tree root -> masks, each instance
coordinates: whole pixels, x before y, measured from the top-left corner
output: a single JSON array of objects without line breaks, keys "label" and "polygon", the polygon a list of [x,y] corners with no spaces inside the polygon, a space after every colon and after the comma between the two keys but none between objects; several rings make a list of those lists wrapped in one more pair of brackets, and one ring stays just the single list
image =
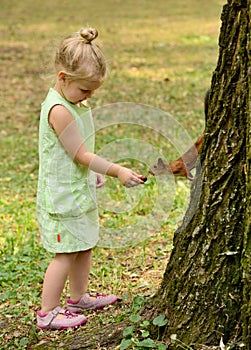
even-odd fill
[{"label": "tree root", "polygon": [[80,334],[73,337],[72,336],[67,339],[62,343],[60,344],[60,348],[70,350],[82,349],[105,350],[114,350],[120,343],[123,337],[123,330],[127,325],[125,321],[122,322],[110,324],[106,326],[101,329],[95,329],[87,334]]}]

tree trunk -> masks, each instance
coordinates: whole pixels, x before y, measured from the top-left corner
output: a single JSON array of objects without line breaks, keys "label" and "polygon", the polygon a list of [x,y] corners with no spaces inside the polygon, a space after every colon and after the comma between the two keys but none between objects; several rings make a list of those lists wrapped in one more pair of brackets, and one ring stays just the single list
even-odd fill
[{"label": "tree trunk", "polygon": [[[201,155],[202,171],[195,180],[191,194],[191,202],[181,227],[174,235],[174,247],[159,290],[152,303],[158,300],[159,310],[164,310],[170,321],[165,331],[165,338],[175,333],[179,340],[188,345],[197,344],[219,345],[221,339],[225,342],[235,341],[242,336],[247,348],[251,348],[250,316],[251,312],[250,296],[251,292],[250,282],[251,250],[250,225],[250,135],[251,134],[249,104],[248,67],[248,42],[250,31],[249,10],[250,0],[229,0],[222,11],[222,24],[219,42],[220,49],[218,63],[212,78],[211,91],[209,95],[209,109]],[[196,199],[201,189],[200,201]],[[196,202],[200,202],[195,210]]]},{"label": "tree trunk", "polygon": [[[243,338],[249,349],[251,348],[251,218],[251,154],[251,124],[250,109],[249,112],[247,126],[247,153],[246,157],[247,161],[247,179],[246,198],[247,204],[246,223],[246,227],[244,239],[244,246],[242,263],[243,271],[243,281],[244,285],[243,294],[243,305],[242,309],[243,329]],[[249,104],[251,100],[251,41],[249,42],[249,64],[248,72],[249,80]],[[250,26],[249,28],[249,40],[250,40]],[[250,7],[250,0],[249,5]]]}]

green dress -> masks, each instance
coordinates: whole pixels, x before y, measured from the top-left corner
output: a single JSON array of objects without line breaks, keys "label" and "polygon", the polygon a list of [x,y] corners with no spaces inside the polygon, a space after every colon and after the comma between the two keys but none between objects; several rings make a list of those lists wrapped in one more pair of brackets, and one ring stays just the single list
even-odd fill
[{"label": "green dress", "polygon": [[90,108],[77,106],[70,103],[61,96],[58,92],[51,88],[41,108],[39,132],[39,173],[37,195],[37,215],[42,242],[43,245],[48,251],[56,253],[67,253],[87,250],[93,247],[97,244],[99,227],[98,220],[98,213],[96,201],[96,177],[94,173],[87,168],[75,162],[70,156],[62,145],[56,134],[49,124],[48,119],[49,113],[52,107],[56,105],[62,105],[70,111],[77,125],[79,131],[86,147],[89,152],[94,152],[94,129],[92,116]]}]

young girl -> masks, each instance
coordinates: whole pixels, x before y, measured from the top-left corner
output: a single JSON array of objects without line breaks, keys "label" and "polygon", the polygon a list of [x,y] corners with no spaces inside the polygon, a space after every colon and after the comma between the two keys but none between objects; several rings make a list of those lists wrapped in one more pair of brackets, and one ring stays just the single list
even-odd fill
[{"label": "young girl", "polygon": [[[107,161],[94,154],[94,131],[91,111],[82,101],[89,99],[105,80],[107,73],[106,61],[99,47],[92,42],[98,35],[97,30],[93,28],[86,28],[63,40],[57,51],[55,59],[56,78],[55,87],[51,88],[45,100],[42,104],[39,133],[39,159],[40,163],[37,198],[37,213],[42,242],[44,247],[49,251],[56,254],[49,265],[46,272],[43,285],[41,310],[37,312],[37,322],[39,328],[53,329],[63,329],[80,325],[87,321],[83,314],[84,310],[101,308],[116,302],[117,298],[114,294],[90,296],[87,292],[88,279],[90,271],[92,250],[98,240],[98,215],[95,197],[95,189],[103,184],[102,174],[118,178],[123,185],[130,187],[144,183],[144,177],[126,168]],[[69,277],[70,299],[67,300],[67,310],[60,307],[60,298],[68,276]]]}]

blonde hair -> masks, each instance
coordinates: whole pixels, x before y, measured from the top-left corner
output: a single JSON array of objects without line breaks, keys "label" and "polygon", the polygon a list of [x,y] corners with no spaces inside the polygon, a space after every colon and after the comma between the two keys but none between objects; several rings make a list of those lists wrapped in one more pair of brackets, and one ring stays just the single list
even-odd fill
[{"label": "blonde hair", "polygon": [[94,28],[89,27],[87,28],[82,28],[77,32],[63,40],[57,50],[55,58],[55,68],[57,72],[64,71],[68,80],[75,80],[82,79],[90,81],[104,81],[107,75],[107,65],[106,60],[99,46],[92,42],[98,35],[98,31]]}]

